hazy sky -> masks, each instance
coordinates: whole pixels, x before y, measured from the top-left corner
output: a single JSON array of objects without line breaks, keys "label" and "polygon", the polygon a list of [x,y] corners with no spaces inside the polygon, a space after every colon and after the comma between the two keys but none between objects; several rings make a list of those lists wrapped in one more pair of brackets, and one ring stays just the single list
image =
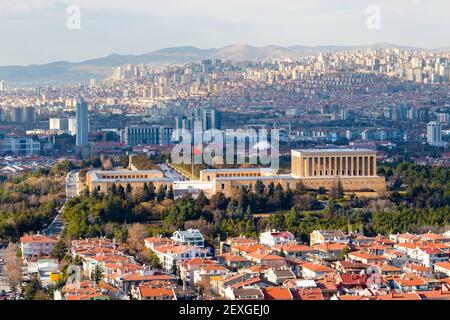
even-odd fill
[{"label": "hazy sky", "polygon": [[[76,61],[103,56],[113,53],[130,54],[143,53],[166,47],[191,45],[203,48],[219,47],[231,44],[270,45],[357,45],[385,42],[430,48],[450,46],[450,0],[444,0],[0,0],[0,65],[21,64],[38,64],[62,60]],[[78,5],[81,10],[81,30],[69,30],[66,23],[69,16],[66,11],[69,5]],[[380,8],[380,29],[368,29],[367,24],[367,8],[374,4]]]}]

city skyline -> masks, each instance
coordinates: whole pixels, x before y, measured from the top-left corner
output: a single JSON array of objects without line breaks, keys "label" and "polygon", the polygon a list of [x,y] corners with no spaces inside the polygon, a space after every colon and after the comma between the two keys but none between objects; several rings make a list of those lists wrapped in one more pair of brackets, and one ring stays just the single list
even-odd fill
[{"label": "city skyline", "polygon": [[[127,1],[116,1],[106,4],[104,0],[91,1],[43,0],[39,1],[21,0],[13,3],[0,3],[0,16],[5,30],[14,30],[14,32],[0,32],[0,41],[10,44],[4,48],[0,65],[17,65],[40,64],[58,61],[79,61],[114,54],[135,54],[154,51],[160,48],[190,45],[202,48],[216,48],[237,43],[257,46],[278,45],[282,46],[301,45],[365,45],[381,42],[425,48],[440,48],[449,46],[446,39],[450,26],[445,14],[450,10],[450,4],[444,0],[427,1],[415,0],[385,1],[362,1],[357,4],[349,0],[333,1],[326,0],[293,2],[289,0],[277,1],[247,1],[243,3],[236,1],[217,1],[213,4],[200,0],[187,4],[177,0],[170,0],[170,5],[149,1],[134,0],[132,6]],[[71,14],[66,11],[73,4],[80,9],[80,29],[69,30],[67,21]],[[368,20],[377,12],[369,9],[373,6],[379,8],[379,26],[368,28]]]}]

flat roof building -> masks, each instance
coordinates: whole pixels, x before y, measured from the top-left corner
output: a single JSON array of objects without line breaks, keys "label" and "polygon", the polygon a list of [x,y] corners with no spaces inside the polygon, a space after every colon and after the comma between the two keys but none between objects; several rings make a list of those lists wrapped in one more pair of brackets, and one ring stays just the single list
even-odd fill
[{"label": "flat roof building", "polygon": [[377,176],[377,162],[376,151],[368,149],[358,149],[346,148],[344,149],[300,149],[291,151],[291,175],[299,179],[307,188],[316,189],[323,187],[328,190],[334,186],[338,180],[341,182],[344,190],[353,191],[366,191],[370,190],[377,191],[386,191],[385,178]]},{"label": "flat roof building", "polygon": [[87,174],[87,185],[90,192],[94,190],[105,193],[111,188],[113,184],[122,185],[125,189],[129,183],[133,191],[144,187],[145,183],[153,183],[157,190],[160,186],[173,186],[175,191],[185,192],[186,191],[201,190],[209,196],[222,191],[227,197],[244,186],[248,188],[254,187],[259,180],[266,186],[272,183],[275,185],[280,184],[285,190],[294,189],[301,183],[309,189],[318,189],[322,187],[329,190],[339,182],[345,191],[374,191],[378,192],[386,190],[385,179],[377,175],[376,151],[368,149],[348,149],[324,149],[292,150],[291,164],[292,170],[291,174],[278,174],[276,170],[268,168],[207,169],[200,172],[200,179],[196,181],[175,181],[165,178],[162,172],[157,170],[141,171],[136,170],[110,171],[92,171]]},{"label": "flat roof building", "polygon": [[291,150],[291,174],[298,177],[329,177],[356,176],[371,177],[376,176],[377,169],[376,158],[376,151],[368,149],[323,149],[319,150],[309,149]]},{"label": "flat roof building", "polygon": [[243,186],[247,187],[254,186],[258,180],[262,181],[266,186],[271,183],[279,184],[285,189],[295,189],[297,184],[302,183],[309,189],[318,189],[322,187],[329,190],[340,180],[345,191],[382,191],[386,190],[384,177],[377,176],[376,150],[345,148],[342,149],[300,149],[291,151],[291,174],[281,175],[271,168],[250,168],[228,169],[209,169],[201,171],[199,180],[212,182],[214,189],[212,193],[221,192],[228,196],[232,194],[233,190],[238,190]]},{"label": "flat roof building", "polygon": [[111,189],[112,185],[121,186],[124,188],[129,184],[133,192],[141,189],[143,190],[145,184],[153,183],[156,190],[158,190],[160,186],[168,186],[172,185],[172,180],[165,178],[162,172],[157,170],[129,170],[107,171],[94,170],[87,173],[86,176],[86,184],[89,192],[93,192],[95,190],[102,193],[106,193]]}]

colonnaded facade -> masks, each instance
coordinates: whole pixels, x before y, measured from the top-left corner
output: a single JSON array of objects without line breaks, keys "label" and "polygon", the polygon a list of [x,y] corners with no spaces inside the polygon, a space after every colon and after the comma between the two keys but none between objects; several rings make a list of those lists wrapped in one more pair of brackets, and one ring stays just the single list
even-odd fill
[{"label": "colonnaded facade", "polygon": [[323,149],[321,150],[307,149],[305,150],[291,150],[291,175],[301,180],[304,185],[308,188],[315,189],[322,187],[328,189],[336,183],[336,180],[340,180],[345,190],[362,191],[360,190],[386,191],[385,178],[377,176],[377,164],[376,151],[365,149]]},{"label": "colonnaded facade", "polygon": [[100,193],[107,193],[114,184],[117,187],[122,186],[125,190],[129,184],[132,191],[135,192],[141,189],[143,190],[146,183],[153,183],[156,190],[161,186],[168,186],[172,185],[172,181],[170,179],[164,178],[163,172],[156,170],[128,170],[108,171],[94,170],[86,173],[86,185],[89,192],[94,192],[94,190]]},{"label": "colonnaded facade", "polygon": [[194,181],[174,181],[164,178],[162,172],[156,171],[92,171],[88,173],[86,181],[89,191],[107,192],[113,184],[121,185],[125,188],[129,184],[133,191],[142,189],[146,183],[153,183],[156,189],[162,186],[172,186],[179,195],[184,191],[190,192],[201,190],[210,196],[220,191],[228,196],[243,186],[249,187],[254,186],[258,180],[262,181],[266,186],[272,183],[279,184],[285,189],[295,189],[300,182],[308,189],[318,189],[322,187],[328,190],[340,181],[345,191],[370,191],[381,192],[386,190],[385,178],[377,176],[377,166],[376,151],[365,149],[302,149],[291,151],[291,174],[282,175],[269,168],[208,169],[200,171],[200,180]]}]

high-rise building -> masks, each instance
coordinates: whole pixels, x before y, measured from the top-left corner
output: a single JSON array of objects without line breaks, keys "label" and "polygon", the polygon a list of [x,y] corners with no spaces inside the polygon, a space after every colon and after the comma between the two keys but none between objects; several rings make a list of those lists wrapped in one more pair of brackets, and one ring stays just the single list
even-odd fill
[{"label": "high-rise building", "polygon": [[77,125],[76,118],[72,117],[73,118],[68,118],[68,131],[72,136],[76,135]]},{"label": "high-rise building", "polygon": [[6,91],[8,87],[7,82],[2,80],[1,82],[0,80],[0,92],[5,91]]},{"label": "high-rise building", "polygon": [[97,79],[93,78],[91,80],[90,78],[89,85],[92,89],[93,88],[97,86]]},{"label": "high-rise building", "polygon": [[172,138],[173,128],[163,126],[156,125],[152,126],[127,126],[124,131],[123,140],[124,143],[129,146],[144,145],[168,145],[172,144]]},{"label": "high-rise building", "polygon": [[348,139],[350,141],[358,139],[361,137],[361,133],[360,130],[356,129],[347,129],[345,135],[347,140]]},{"label": "high-rise building", "polygon": [[207,110],[203,110],[202,117],[202,122],[203,130],[217,129],[220,130],[221,128],[221,113],[213,109],[205,109]]},{"label": "high-rise building", "polygon": [[409,108],[407,112],[407,116],[408,120],[414,120],[418,119],[419,115],[419,113],[417,109],[415,108]]},{"label": "high-rise building", "polygon": [[49,121],[49,129],[52,130],[68,130],[68,118],[50,118]]},{"label": "high-rise building", "polygon": [[35,108],[32,106],[28,106],[26,107],[15,107],[11,109],[10,114],[10,118],[12,122],[17,123],[21,123],[29,125],[33,123],[35,120]]},{"label": "high-rise building", "polygon": [[442,128],[440,124],[434,121],[433,122],[429,122],[427,126],[427,143],[432,146],[441,146],[443,145],[442,140]]},{"label": "high-rise building", "polygon": [[437,118],[439,124],[446,125],[450,123],[450,115],[449,113],[441,112],[436,114]]},{"label": "high-rise building", "polygon": [[88,145],[89,118],[88,117],[88,107],[86,102],[82,99],[79,100],[76,106],[76,147],[83,147]]},{"label": "high-rise building", "polygon": [[22,121],[22,110],[23,109],[16,107],[10,109],[10,118],[11,122],[16,123],[21,123]]},{"label": "high-rise building", "polygon": [[190,130],[193,125],[192,124],[193,121],[187,117],[185,116],[177,116],[175,119],[175,128],[178,129]]},{"label": "high-rise building", "polygon": [[31,124],[35,122],[35,113],[36,115],[35,107],[33,106],[28,106],[24,108],[23,107],[22,113],[23,123],[27,124]]}]

